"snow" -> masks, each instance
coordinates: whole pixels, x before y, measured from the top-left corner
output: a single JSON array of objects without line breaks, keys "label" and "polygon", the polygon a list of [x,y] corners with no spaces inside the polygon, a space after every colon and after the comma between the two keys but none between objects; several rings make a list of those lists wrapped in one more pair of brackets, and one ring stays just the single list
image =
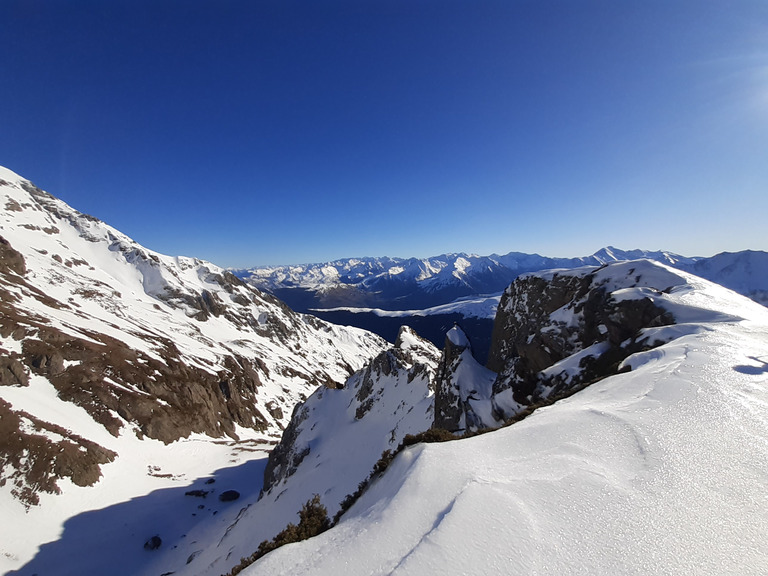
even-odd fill
[{"label": "snow", "polygon": [[[167,446],[152,440],[138,441],[127,436],[116,443],[122,444],[120,458],[104,467],[104,477],[95,488],[80,488],[66,481],[59,482],[66,497],[43,494],[41,505],[26,512],[4,494],[0,494],[0,512],[4,521],[14,526],[14,530],[5,530],[0,545],[0,572],[25,575],[38,574],[76,575],[93,574],[135,575],[153,573],[151,566],[157,558],[143,549],[145,541],[154,535],[160,535],[164,546],[191,554],[197,546],[185,536],[199,525],[219,525],[233,522],[241,505],[256,500],[260,486],[259,480],[266,461],[266,449],[241,450],[232,442],[216,444],[203,436],[180,441]],[[230,487],[242,492],[240,501],[232,504],[218,502],[217,494]],[[214,489],[214,493],[204,500],[184,495],[188,490],[201,488]],[[215,478],[215,485],[205,485],[207,478]],[[132,451],[126,448],[129,442],[134,444]]]},{"label": "snow", "polygon": [[[400,454],[335,528],[316,538],[275,551],[243,574],[763,574],[768,572],[768,458],[768,310],[721,287],[674,269],[630,262],[596,273],[616,299],[647,297],[674,314],[678,324],[645,330],[645,335],[669,343],[623,361],[632,371],[610,377],[507,428],[470,439],[413,447]],[[371,393],[378,400],[361,421],[355,413],[362,404],[351,381],[341,390],[319,389],[305,404],[310,415],[297,444],[311,449],[299,471],[258,501],[266,453],[296,400],[312,390],[276,368],[320,367],[340,380],[348,365],[363,366],[366,350],[381,350],[381,342],[360,331],[325,324],[310,330],[312,319],[297,320],[284,346],[218,317],[200,322],[157,298],[168,287],[189,295],[218,286],[206,279],[224,271],[204,262],[152,253],[103,223],[83,219],[63,203],[51,200],[62,215],[29,208],[0,214],[2,233],[26,258],[30,284],[68,307],[48,307],[25,288],[10,289],[20,298],[19,309],[42,318],[62,332],[87,339],[92,330],[113,337],[158,359],[158,339],[171,337],[188,362],[214,373],[221,369],[223,357],[234,352],[264,360],[273,377],[259,390],[260,398],[274,400],[286,415],[264,434],[237,426],[240,442],[195,435],[169,444],[138,438],[129,427],[115,438],[75,404],[62,401],[48,379],[32,375],[28,388],[2,387],[2,396],[10,405],[118,452],[118,459],[102,467],[103,477],[92,489],[61,481],[62,495],[41,494],[42,505],[25,510],[10,494],[10,486],[0,487],[0,571],[20,574],[219,575],[292,520],[303,502],[319,490],[332,515],[342,497],[355,489],[384,448],[393,448],[404,434],[424,430],[432,418],[432,394],[425,374],[393,373],[376,381]],[[351,261],[343,274],[357,278],[403,267],[399,275],[440,282],[454,271],[446,261],[475,263],[472,256],[452,255],[444,260],[408,261],[362,259]],[[485,420],[492,418],[489,396],[494,377],[467,355],[461,365],[462,395]],[[4,207],[10,199],[27,205],[31,198],[16,185],[22,178],[0,167]],[[281,314],[280,307],[261,299],[244,308],[266,326]],[[571,375],[584,355],[599,353],[599,346],[586,349],[548,369]],[[314,270],[314,283],[335,282],[342,268],[331,264]],[[424,352],[429,347],[408,331],[401,333],[401,349]],[[214,496],[229,487],[242,492],[237,503],[220,503]],[[157,533],[165,543],[160,551],[144,551],[143,542]],[[210,477],[216,492],[203,500],[184,495],[186,490],[210,489]],[[20,353],[19,341],[1,337],[0,349]],[[304,279],[306,267],[280,271],[283,278]],[[549,319],[574,322],[573,311],[562,309]],[[619,278],[640,274],[639,286],[627,289]],[[489,305],[496,296],[446,306]],[[515,403],[502,394],[494,397],[499,407]],[[609,247],[600,257],[619,258],[621,253]]]},{"label": "snow", "polygon": [[[297,266],[277,266],[234,271],[239,276],[261,289],[297,288],[324,293],[340,285],[355,286],[364,293],[369,291],[378,292],[382,287],[377,281],[384,278],[388,282],[395,278],[407,286],[417,284],[416,290],[436,295],[435,303],[446,303],[438,293],[445,288],[459,289],[466,293],[491,292],[501,289],[519,274],[538,270],[598,265],[619,260],[632,260],[646,258],[683,267],[694,266],[700,259],[688,258],[667,252],[636,250],[625,251],[612,247],[607,247],[588,257],[574,258],[549,258],[538,255],[513,252],[503,255],[480,256],[475,254],[451,253],[422,259],[412,258],[352,258],[323,263]],[[397,290],[391,294],[402,296],[401,292]],[[762,285],[768,289],[768,281]]]},{"label": "snow", "polygon": [[469,342],[464,332],[457,326],[455,326],[449,330],[446,335],[447,339],[455,346],[460,347],[469,347]]},{"label": "snow", "polygon": [[511,426],[480,436],[448,443],[414,446],[398,456],[383,477],[376,481],[335,528],[313,539],[279,549],[244,571],[244,575],[407,574],[585,574],[596,575],[711,574],[760,575],[768,572],[768,458],[768,310],[707,282],[683,274],[681,287],[667,294],[662,305],[684,310],[699,324],[679,327],[678,338],[654,350],[633,355],[625,362],[633,371],[612,376]]},{"label": "snow", "polygon": [[491,295],[482,295],[462,298],[450,303],[431,307],[424,309],[394,310],[385,310],[377,308],[345,307],[319,309],[311,309],[310,312],[333,312],[344,311],[354,313],[371,313],[381,317],[404,318],[414,316],[426,316],[458,313],[467,318],[481,318],[494,319],[501,295],[500,293]]}]

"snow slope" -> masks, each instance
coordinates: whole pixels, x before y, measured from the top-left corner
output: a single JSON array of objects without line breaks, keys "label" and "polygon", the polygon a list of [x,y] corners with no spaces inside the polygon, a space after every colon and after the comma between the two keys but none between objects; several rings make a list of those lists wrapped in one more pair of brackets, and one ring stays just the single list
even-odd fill
[{"label": "snow slope", "polygon": [[[245,285],[220,267],[196,259],[165,256],[142,247],[109,225],[80,213],[9,170],[0,167],[0,429],[0,517],[0,571],[22,570],[18,573],[65,573],[62,561],[77,545],[86,547],[69,565],[72,574],[104,573],[133,574],[149,560],[142,544],[163,526],[165,542],[176,542],[201,518],[184,491],[209,476],[229,484],[212,488],[216,494],[227,488],[237,488],[245,502],[257,498],[267,451],[275,444],[295,405],[322,385],[340,385],[367,360],[387,348],[383,339],[362,330],[337,326],[291,311],[281,301]],[[218,521],[232,521],[232,511],[212,496],[205,507],[206,517],[216,513]],[[97,528],[99,509],[115,524],[108,530]]]},{"label": "snow slope", "polygon": [[675,338],[658,348],[632,355],[623,362],[631,371],[611,376],[508,427],[481,436],[440,444],[418,445],[403,452],[335,527],[315,538],[274,551],[244,571],[246,575],[415,574],[716,574],[755,575],[768,573],[768,457],[768,309],[713,283],[676,271],[679,281],[662,292],[638,286],[629,291],[644,292],[674,315],[678,324],[651,329],[662,339]]}]

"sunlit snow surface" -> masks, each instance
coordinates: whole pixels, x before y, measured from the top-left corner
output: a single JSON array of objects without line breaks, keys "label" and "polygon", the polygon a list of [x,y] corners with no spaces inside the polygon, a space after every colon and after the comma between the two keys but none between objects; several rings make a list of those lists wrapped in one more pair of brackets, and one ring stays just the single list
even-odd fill
[{"label": "sunlit snow surface", "polygon": [[631,372],[610,377],[507,428],[467,440],[414,447],[403,452],[336,527],[318,537],[277,550],[246,570],[245,575],[482,574],[712,574],[756,575],[768,573],[768,310],[720,287],[675,271],[682,283],[654,299],[677,314],[684,325],[662,329],[680,337],[659,348],[628,358]]}]

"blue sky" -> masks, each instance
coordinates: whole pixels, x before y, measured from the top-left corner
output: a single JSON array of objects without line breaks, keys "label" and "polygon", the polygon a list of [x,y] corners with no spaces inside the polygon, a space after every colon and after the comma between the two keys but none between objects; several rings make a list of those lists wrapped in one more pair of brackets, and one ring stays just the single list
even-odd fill
[{"label": "blue sky", "polygon": [[609,244],[624,248],[665,249],[692,256],[768,246],[768,1],[635,1],[329,0],[325,1],[7,0],[0,2],[0,162],[82,211],[97,216],[148,247],[167,254],[197,256],[225,266],[301,263],[356,256],[427,256],[450,252],[536,252],[551,256],[582,256]]}]

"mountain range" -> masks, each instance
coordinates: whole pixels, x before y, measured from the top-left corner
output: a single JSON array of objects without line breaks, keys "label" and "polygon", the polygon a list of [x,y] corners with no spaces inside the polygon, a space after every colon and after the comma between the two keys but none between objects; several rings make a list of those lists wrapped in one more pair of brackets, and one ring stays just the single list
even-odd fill
[{"label": "mountain range", "polygon": [[548,269],[571,269],[587,265],[598,266],[613,262],[648,259],[686,271],[726,286],[763,304],[768,306],[768,253],[759,251],[725,252],[712,257],[687,257],[665,251],[623,250],[608,246],[589,256],[574,258],[552,258],[516,252],[500,255],[481,256],[465,254],[446,254],[426,259],[378,258],[352,258],[317,264],[231,270],[234,274],[252,286],[276,295],[296,310],[310,313],[333,323],[359,327],[373,332],[392,342],[395,338],[401,325],[406,324],[437,346],[441,347],[444,335],[455,323],[460,323],[472,341],[475,355],[480,362],[485,362],[489,353],[492,327],[501,292],[518,276]]},{"label": "mountain range", "polygon": [[573,268],[588,265],[601,265],[609,262],[645,258],[671,265],[692,265],[698,260],[660,251],[631,250],[627,251],[607,247],[590,256],[578,258],[552,258],[516,252],[500,255],[481,256],[461,253],[442,255],[425,259],[409,258],[352,258],[317,264],[240,269],[231,271],[250,284],[275,294],[297,310],[349,307],[395,310],[421,309],[448,304],[459,298],[501,292],[519,275],[544,269]]},{"label": "mountain range", "polygon": [[426,314],[449,314],[445,307],[469,316],[493,317],[494,310],[488,308],[480,312],[470,309],[464,314],[459,303],[468,300],[476,300],[479,296],[500,293],[519,275],[549,269],[570,269],[588,265],[597,266],[612,262],[645,259],[656,261],[697,275],[726,286],[761,303],[768,303],[768,253],[759,251],[725,252],[712,257],[688,257],[666,251],[624,250],[608,246],[589,256],[570,258],[555,258],[517,252],[500,255],[481,256],[463,253],[442,255],[423,259],[411,258],[351,258],[316,264],[262,267],[231,270],[235,275],[252,285],[275,294],[298,311],[325,311],[342,308],[358,311],[373,309],[380,315],[398,311],[409,311],[413,313],[427,309]]},{"label": "mountain range", "polygon": [[[7,169],[0,169],[0,506],[0,570],[15,575],[425,574],[576,574],[761,574],[768,570],[768,508],[759,505],[768,487],[768,356],[768,309],[730,289],[702,278],[705,274],[759,301],[764,298],[768,265],[763,252],[724,254],[708,259],[606,248],[588,259],[559,260],[519,254],[485,257],[453,255],[427,260],[367,259],[296,268],[291,277],[273,270],[276,285],[253,286],[255,273],[233,272],[197,259],[165,256],[143,247],[105,223],[81,213]],[[369,315],[401,323],[392,339],[297,312],[275,297],[284,285],[302,298],[371,298],[381,309]],[[494,318],[475,318],[488,328],[484,353],[478,355],[467,306],[488,306],[495,303]],[[425,338],[412,319],[439,319],[442,338]],[[418,316],[426,308],[399,308],[419,301],[438,314]]]}]

